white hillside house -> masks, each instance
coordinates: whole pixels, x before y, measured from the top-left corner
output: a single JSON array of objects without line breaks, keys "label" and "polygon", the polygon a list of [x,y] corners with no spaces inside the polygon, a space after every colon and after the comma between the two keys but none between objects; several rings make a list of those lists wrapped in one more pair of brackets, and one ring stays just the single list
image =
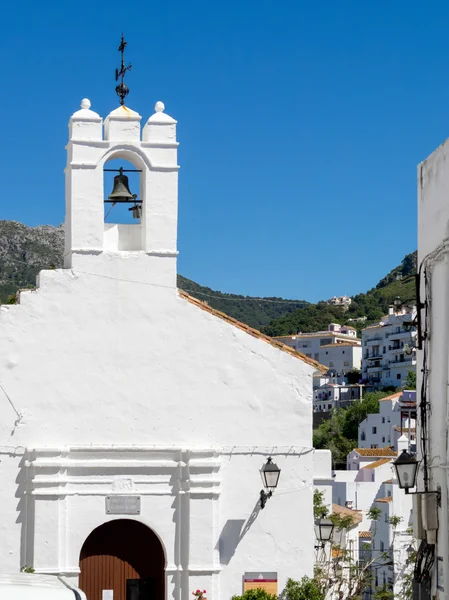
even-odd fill
[{"label": "white hillside house", "polygon": [[[197,588],[205,589],[210,600],[225,600],[241,592],[244,573],[271,572],[281,592],[287,578],[313,574],[313,528],[312,375],[320,365],[176,289],[178,180],[176,121],[165,113],[162,102],[141,128],[141,115],[122,105],[102,120],[85,99],[70,120],[66,171],[65,268],[40,272],[37,290],[21,292],[18,304],[0,307],[0,368],[1,376],[0,431],[2,458],[0,566],[4,572],[16,572],[27,565],[39,573],[62,574],[85,590],[89,599],[125,598],[187,600]],[[139,173],[142,216],[134,223],[104,223],[104,202],[111,190],[104,190],[104,171],[113,161],[129,161]],[[261,471],[270,455],[281,470],[278,487],[261,511],[260,492],[265,491]]]},{"label": "white hillside house", "polygon": [[397,451],[397,444],[399,437],[405,433],[413,450],[416,448],[415,432],[416,406],[416,400],[410,400],[410,398],[416,398],[416,391],[405,391],[396,393],[381,399],[379,402],[379,413],[369,414],[366,419],[360,423],[358,433],[358,442],[359,448],[381,448],[387,445]]},{"label": "white hillside house", "polygon": [[[412,543],[412,535],[410,531],[412,520],[412,496],[399,489],[392,463],[398,454],[390,448],[357,448],[348,455],[348,471],[334,471],[333,502],[341,504],[354,511],[359,511],[361,516],[360,521],[352,532],[352,537],[356,536],[358,540],[354,557],[361,569],[366,564],[372,572],[372,581],[371,596],[375,589],[384,587],[394,592],[396,598],[403,592],[404,578],[408,571],[406,567],[407,555]],[[408,439],[404,436],[398,441],[399,451],[408,447]],[[371,508],[380,509],[380,516],[376,519],[372,519],[370,513]]]},{"label": "white hillside house", "polygon": [[401,387],[409,372],[416,372],[416,327],[412,324],[416,313],[414,309],[410,314],[403,309],[395,311],[394,307],[390,307],[388,315],[384,316],[378,324],[370,326],[362,330],[362,374],[363,382],[375,389],[388,386]]},{"label": "white hillside house", "polygon": [[[293,348],[307,357],[318,361],[323,360],[323,364],[334,371],[345,372],[354,368],[360,368],[361,364],[361,340],[356,337],[356,329],[350,326],[342,326],[338,324],[330,323],[327,331],[304,333],[298,333],[295,335],[274,337],[274,339],[279,341]],[[342,344],[342,348],[336,347]]]}]

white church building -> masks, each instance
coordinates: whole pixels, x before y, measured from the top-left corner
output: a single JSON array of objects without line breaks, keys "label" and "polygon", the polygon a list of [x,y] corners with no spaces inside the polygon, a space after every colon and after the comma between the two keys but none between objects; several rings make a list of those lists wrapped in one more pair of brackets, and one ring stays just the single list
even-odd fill
[{"label": "white church building", "polygon": [[[66,172],[65,268],[40,271],[37,289],[20,292],[17,304],[0,307],[0,462],[1,467],[0,571],[12,573],[29,566],[37,573],[61,574],[84,589],[89,600],[171,599],[190,600],[195,589],[206,590],[207,600],[227,600],[261,578],[281,592],[288,577],[312,576],[314,560],[312,414],[312,375],[320,366],[314,361],[176,289],[178,183],[176,121],[165,113],[161,102],[141,130],[141,116],[123,105],[111,112],[104,121],[85,99],[70,120]],[[139,172],[142,215],[135,223],[105,223],[104,170],[112,159],[131,162]],[[262,470],[270,456],[281,471],[277,488],[261,510]]]}]

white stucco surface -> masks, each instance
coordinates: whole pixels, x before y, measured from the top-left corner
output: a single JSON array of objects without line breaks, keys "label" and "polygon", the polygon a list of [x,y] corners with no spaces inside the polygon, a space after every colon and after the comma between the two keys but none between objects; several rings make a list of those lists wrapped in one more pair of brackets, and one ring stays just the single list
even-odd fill
[{"label": "white stucco surface", "polygon": [[[146,125],[146,143],[134,137],[139,115],[109,114],[109,141],[92,141],[92,126],[99,125],[87,107],[76,113],[76,139],[69,142],[66,175],[66,268],[40,272],[38,290],[20,293],[20,304],[0,307],[0,383],[0,445],[2,474],[0,536],[0,569],[13,572],[27,564],[42,573],[63,573],[77,582],[81,545],[95,527],[115,517],[105,515],[105,496],[125,493],[141,495],[141,514],[136,518],[153,529],[163,544],[166,553],[167,597],[190,600],[192,588],[208,589],[208,600],[227,599],[241,591],[244,571],[277,571],[280,592],[287,578],[313,573],[313,535],[312,366],[189,302],[176,290],[177,166],[173,119],[159,117]],[[107,158],[126,156],[142,168],[143,217],[133,232],[103,225],[103,167]],[[278,488],[262,512],[257,506],[262,485],[260,471],[270,454],[282,470]],[[151,127],[159,128],[153,149]],[[126,241],[127,250],[120,250],[119,237]]]},{"label": "white stucco surface", "polygon": [[[449,474],[448,466],[449,450],[448,440],[449,410],[448,385],[449,369],[449,339],[447,333],[449,329],[449,286],[448,238],[449,232],[449,205],[447,195],[449,184],[449,141],[447,140],[418,166],[418,266],[422,265],[421,290],[421,300],[429,299],[428,323],[423,322],[423,331],[427,329],[427,360],[431,359],[431,367],[428,373],[427,400],[430,404],[426,448],[430,469],[429,489],[441,491],[441,506],[438,510],[438,531],[430,530],[425,531],[419,513],[415,513],[416,523],[416,530],[421,532],[422,537],[426,536],[431,544],[435,543],[435,556],[441,558],[440,567],[443,572],[439,584],[443,591],[437,589],[435,572],[432,573],[432,593],[445,598],[449,595],[449,535],[448,502]],[[423,351],[418,351],[417,382],[417,403],[422,402],[421,387],[423,360]],[[418,414],[417,439],[422,437],[421,423]],[[419,457],[423,457],[421,444],[417,444]],[[426,269],[427,286],[425,285],[424,268]],[[419,486],[423,490],[423,482],[420,477]]]}]

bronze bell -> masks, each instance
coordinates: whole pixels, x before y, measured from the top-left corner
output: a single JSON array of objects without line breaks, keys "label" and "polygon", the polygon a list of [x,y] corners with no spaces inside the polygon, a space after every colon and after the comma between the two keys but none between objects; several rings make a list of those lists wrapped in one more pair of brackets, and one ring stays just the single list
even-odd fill
[{"label": "bronze bell", "polygon": [[135,197],[130,191],[128,181],[128,177],[125,175],[123,175],[123,169],[121,166],[119,170],[120,174],[114,177],[114,185],[111,194],[107,197],[114,202],[128,202],[132,201]]}]

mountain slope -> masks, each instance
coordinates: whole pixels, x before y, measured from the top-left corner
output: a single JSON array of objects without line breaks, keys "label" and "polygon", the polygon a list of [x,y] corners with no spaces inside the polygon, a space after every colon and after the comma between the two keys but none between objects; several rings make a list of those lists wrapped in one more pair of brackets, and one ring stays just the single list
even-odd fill
[{"label": "mountain slope", "polygon": [[[406,304],[411,304],[414,299],[414,274],[416,270],[416,252],[406,256],[400,265],[394,269],[379,282],[376,287],[363,294],[356,295],[348,311],[321,302],[314,304],[301,300],[285,300],[281,298],[258,298],[222,293],[200,285],[178,274],[178,287],[215,308],[255,328],[262,329],[269,335],[288,335],[300,330],[305,332],[327,328],[329,322],[345,323],[348,319],[366,316],[368,321],[363,326],[380,318],[397,295]],[[4,302],[20,288],[34,287],[37,273],[43,269],[62,267],[63,261],[64,235],[63,227],[41,226],[32,228],[14,221],[0,221],[0,302]]]},{"label": "mountain slope", "polygon": [[[0,302],[4,302],[20,288],[35,287],[37,273],[43,269],[63,267],[64,234],[63,227],[41,226],[32,228],[14,221],[0,221]],[[178,274],[178,287],[219,310],[253,327],[259,329],[282,315],[307,305],[306,301],[296,300],[290,301],[279,298],[262,299],[218,292],[202,286]]]},{"label": "mountain slope", "polygon": [[[372,289],[365,293],[358,294],[352,298],[352,303],[347,311],[339,307],[333,307],[324,302],[320,302],[315,305],[309,305],[273,321],[262,331],[267,334],[273,336],[296,334],[298,331],[307,332],[327,329],[327,325],[331,322],[345,324],[349,323],[360,328],[364,327],[379,320],[388,310],[388,306],[398,297],[405,306],[412,306],[415,301],[416,252],[405,256],[400,265],[391,271]],[[361,324],[350,320],[365,316],[367,320]]]}]

